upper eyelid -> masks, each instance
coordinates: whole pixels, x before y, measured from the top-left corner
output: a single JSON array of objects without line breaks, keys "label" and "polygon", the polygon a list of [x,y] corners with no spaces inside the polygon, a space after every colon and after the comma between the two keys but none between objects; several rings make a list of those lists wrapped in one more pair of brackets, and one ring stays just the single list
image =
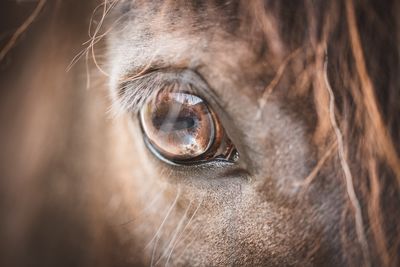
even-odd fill
[{"label": "upper eyelid", "polygon": [[153,68],[145,73],[132,79],[124,79],[119,84],[117,89],[118,103],[123,110],[137,113],[140,108],[149,97],[163,88],[168,83],[175,82],[179,84],[185,84],[190,85],[190,88],[196,93],[207,96],[206,98],[214,100],[211,102],[219,102],[213,91],[209,87],[205,80],[200,75],[189,69],[155,69]]}]

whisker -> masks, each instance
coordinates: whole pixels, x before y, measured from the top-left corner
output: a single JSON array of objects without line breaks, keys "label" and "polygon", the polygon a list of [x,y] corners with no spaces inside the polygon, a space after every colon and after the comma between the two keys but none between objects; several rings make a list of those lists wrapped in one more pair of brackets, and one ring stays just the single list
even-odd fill
[{"label": "whisker", "polygon": [[[199,203],[199,204],[190,218],[187,224],[186,224],[184,228],[180,233],[169,253],[165,266],[167,266],[171,257],[176,246],[182,239],[181,237],[191,223],[192,221],[199,209],[202,204],[205,197],[204,195],[203,195]],[[192,228],[192,231],[189,232],[187,236],[189,236],[193,230]]]},{"label": "whisker", "polygon": [[[140,211],[140,214],[143,214],[155,205],[156,202],[160,199],[163,194],[165,190],[165,188],[163,188],[153,199],[153,200]],[[135,221],[138,218],[134,218],[127,221],[118,225],[122,227],[127,225]]]},{"label": "whisker", "polygon": [[96,59],[95,50],[94,52],[94,47],[96,43],[96,40],[98,36],[99,31],[100,31],[104,21],[107,15],[116,4],[117,2],[117,0],[111,2],[111,3],[108,8],[107,5],[107,0],[105,0],[105,4],[103,9],[103,13],[99,23],[96,28],[92,38],[91,40],[92,40],[89,46],[90,51],[95,65],[99,70],[101,72],[106,76],[109,76],[99,65]]},{"label": "whisker", "polygon": [[178,187],[177,195],[176,196],[173,202],[169,208],[165,217],[159,227],[155,235],[154,236],[145,247],[145,249],[155,240],[153,248],[152,256],[151,261],[151,266],[154,266],[154,258],[157,246],[160,236],[161,231],[164,225],[173,209],[175,207],[180,195],[180,187]]},{"label": "whisker", "polygon": [[183,222],[187,219],[187,214],[192,204],[193,200],[191,200],[182,217],[179,222],[177,227],[174,232],[170,242],[169,243],[164,252],[155,264],[156,265],[161,261],[163,257],[164,257],[169,253],[167,253],[175,241],[182,226],[183,226]]},{"label": "whisker", "polygon": [[[126,16],[119,17],[104,33],[100,34],[99,33],[103,25],[104,21],[106,17],[115,6],[119,0],[112,1],[108,6],[107,4],[107,0],[105,2],[96,7],[91,17],[90,22],[88,35],[89,33],[89,40],[83,43],[83,45],[88,45],[74,57],[69,65],[67,66],[66,71],[70,71],[73,66],[85,55],[86,68],[87,76],[87,83],[86,87],[90,88],[89,66],[88,65],[89,58],[89,54],[93,59],[93,61],[97,69],[105,76],[109,76],[109,74],[101,68],[97,60],[97,56],[96,56],[94,47],[98,43],[110,32],[112,31],[117,23]],[[92,35],[93,22],[95,14],[102,6],[103,10],[101,18],[99,22],[94,30]]]},{"label": "whisker", "polygon": [[[88,33],[89,37],[90,37],[88,41],[85,42],[81,45],[86,45],[87,43],[89,46],[93,38],[96,36],[92,35],[92,30],[94,19],[95,14],[97,13],[100,8],[101,8],[105,9],[107,5],[107,0],[105,0],[105,1],[97,6],[96,7],[93,11],[91,17],[89,21]],[[71,62],[68,66],[66,70],[67,72],[74,66],[76,62],[78,62],[85,53],[88,53],[89,49],[89,47],[90,46],[86,47],[81,51],[73,58]],[[102,20],[100,20],[100,22],[97,26],[95,30],[96,33],[96,30],[99,26],[101,24]],[[104,11],[103,11],[103,15],[104,15]]]}]

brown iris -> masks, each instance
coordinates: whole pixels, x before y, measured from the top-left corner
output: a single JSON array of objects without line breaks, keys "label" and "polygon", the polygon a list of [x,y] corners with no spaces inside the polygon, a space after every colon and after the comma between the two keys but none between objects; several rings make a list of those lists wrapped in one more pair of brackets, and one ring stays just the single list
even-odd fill
[{"label": "brown iris", "polygon": [[161,156],[168,160],[175,162],[194,162],[213,158],[221,154],[223,157],[227,152],[230,156],[234,148],[230,141],[225,135],[219,121],[203,99],[189,92],[163,89],[145,104],[140,113],[140,118],[143,130],[147,138],[148,142]]}]

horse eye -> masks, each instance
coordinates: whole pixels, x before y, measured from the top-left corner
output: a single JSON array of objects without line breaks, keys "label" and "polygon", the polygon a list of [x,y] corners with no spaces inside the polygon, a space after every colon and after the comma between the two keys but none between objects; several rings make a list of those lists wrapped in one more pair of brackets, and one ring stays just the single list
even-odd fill
[{"label": "horse eye", "polygon": [[141,124],[145,137],[150,150],[162,159],[171,162],[181,164],[192,164],[215,160],[237,161],[238,157],[238,153],[233,144],[227,135],[218,118],[209,105],[200,97],[194,94],[184,91],[179,91],[168,89],[162,89],[153,97],[148,100],[142,108],[140,112],[140,118]]}]

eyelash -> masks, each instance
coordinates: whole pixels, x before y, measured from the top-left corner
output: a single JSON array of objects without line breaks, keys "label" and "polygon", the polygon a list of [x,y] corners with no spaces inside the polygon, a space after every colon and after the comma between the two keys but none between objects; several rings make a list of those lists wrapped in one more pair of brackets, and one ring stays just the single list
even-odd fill
[{"label": "eyelash", "polygon": [[146,101],[165,87],[168,83],[172,84],[173,83],[178,86],[182,86],[183,83],[187,84],[189,89],[189,93],[191,93],[202,96],[210,103],[211,102],[215,103],[215,96],[206,92],[210,92],[208,85],[199,76],[199,75],[190,70],[176,70],[154,69],[141,76],[131,79],[129,78],[124,80],[120,85],[118,89],[118,104],[123,111],[137,114]]}]

